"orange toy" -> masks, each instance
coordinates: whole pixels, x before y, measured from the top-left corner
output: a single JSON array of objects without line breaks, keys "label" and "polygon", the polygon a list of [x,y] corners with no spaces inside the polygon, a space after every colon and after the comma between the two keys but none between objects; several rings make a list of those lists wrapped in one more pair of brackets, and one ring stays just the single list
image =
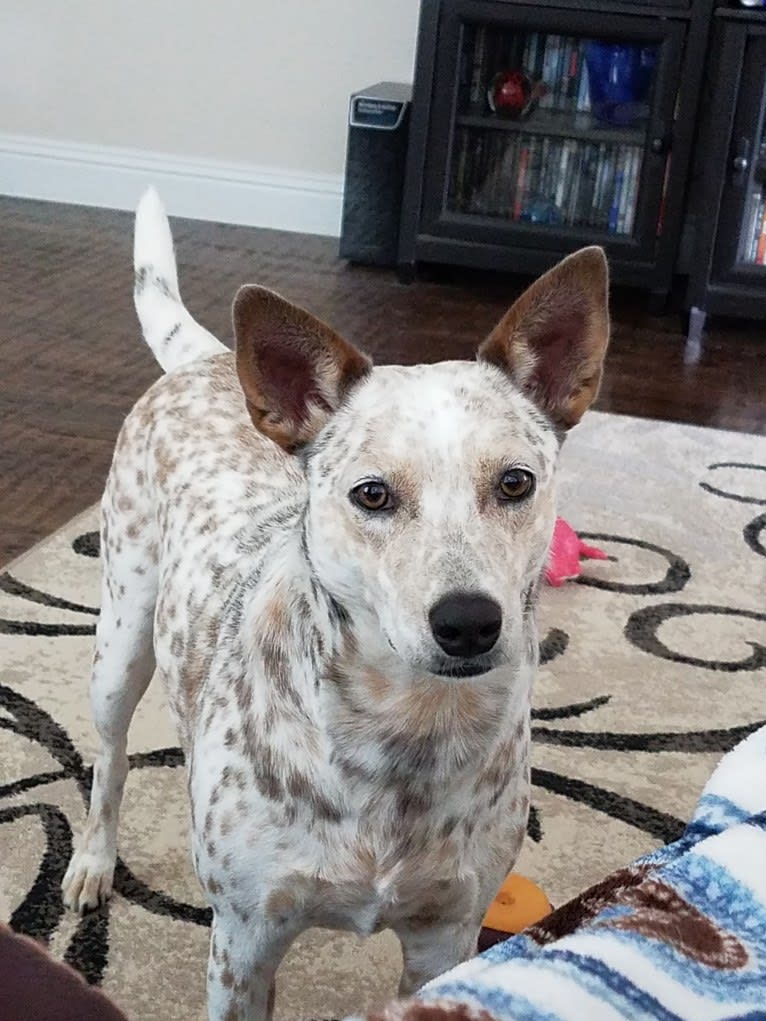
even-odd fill
[{"label": "orange toy", "polygon": [[543,892],[535,883],[521,875],[511,873],[504,882],[490,906],[483,921],[482,931],[479,947],[483,950],[511,935],[519,933],[529,926],[539,921],[552,911],[552,906]]}]

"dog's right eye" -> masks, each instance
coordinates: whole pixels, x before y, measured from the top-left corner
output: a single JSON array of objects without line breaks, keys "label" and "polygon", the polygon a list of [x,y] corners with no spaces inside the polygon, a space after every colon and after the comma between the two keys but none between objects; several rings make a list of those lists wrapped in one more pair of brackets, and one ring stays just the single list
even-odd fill
[{"label": "dog's right eye", "polygon": [[351,491],[350,496],[351,500],[364,510],[371,511],[380,511],[388,509],[392,506],[391,494],[386,484],[381,481],[368,481],[355,486]]},{"label": "dog's right eye", "polygon": [[498,484],[498,494],[502,502],[513,502],[522,500],[533,491],[535,480],[533,475],[525,469],[515,468],[506,471],[501,477]]}]

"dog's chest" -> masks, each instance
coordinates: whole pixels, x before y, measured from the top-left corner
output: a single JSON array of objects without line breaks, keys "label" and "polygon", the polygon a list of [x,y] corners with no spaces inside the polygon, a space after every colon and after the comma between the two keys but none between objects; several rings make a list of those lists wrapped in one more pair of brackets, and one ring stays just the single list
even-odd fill
[{"label": "dog's chest", "polygon": [[[435,831],[426,832],[425,828],[420,835],[409,834],[409,840],[388,838],[379,834],[370,840],[370,833],[350,833],[347,846],[341,854],[334,847],[332,858],[328,858],[321,882],[317,883],[307,906],[309,924],[349,930],[361,935],[368,935],[385,928],[396,928],[403,924],[424,924],[437,918],[441,920],[461,919],[469,915],[478,897],[479,887],[478,875],[484,856],[473,853],[468,841],[458,837],[447,842],[439,840]],[[308,876],[307,881],[310,890],[315,880]]]},{"label": "dog's chest", "polygon": [[[439,921],[461,920],[471,915],[481,901],[482,877],[498,884],[504,871],[495,850],[503,841],[482,824],[472,836],[467,825],[469,809],[460,821],[436,811],[417,820],[400,820],[396,800],[383,794],[373,804],[365,798],[364,808],[346,803],[347,819],[319,823],[304,816],[294,820],[271,821],[260,799],[240,798],[240,814],[223,813],[221,826],[213,820],[211,841],[196,841],[201,860],[200,877],[211,893],[222,889],[226,898],[233,887],[250,909],[281,925],[300,917],[302,925],[336,928],[367,936],[382,929]],[[514,822],[510,804],[501,828],[522,826],[521,819]]]},{"label": "dog's chest", "polygon": [[[437,782],[433,761],[418,774],[362,770],[358,765],[366,756],[345,764],[306,732],[285,729],[285,721],[249,748],[242,743],[242,720],[222,710],[193,748],[191,788],[195,821],[195,858],[200,879],[210,893],[237,887],[253,909],[284,923],[298,916],[307,924],[344,929],[366,935],[383,928],[432,919],[464,919],[481,903],[486,884],[499,885],[525,823],[527,778],[523,745],[512,727],[485,769],[468,770],[447,788]],[[375,748],[371,748],[366,761],[375,762]]]}]

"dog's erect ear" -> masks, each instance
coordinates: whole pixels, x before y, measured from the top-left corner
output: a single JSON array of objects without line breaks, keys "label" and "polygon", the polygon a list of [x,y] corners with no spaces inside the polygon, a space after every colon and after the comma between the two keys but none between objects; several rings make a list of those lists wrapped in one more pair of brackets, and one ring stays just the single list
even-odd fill
[{"label": "dog's erect ear", "polygon": [[291,451],[312,440],[339,405],[350,386],[370,370],[370,360],[318,319],[268,289],[248,284],[239,290],[233,304],[233,322],[236,341],[236,366],[249,413],[256,427],[286,450]]},{"label": "dog's erect ear", "polygon": [[608,290],[608,268],[603,248],[592,246],[580,250],[567,257],[534,283],[514,304],[479,348],[479,357],[507,371],[522,391],[560,427],[568,429],[577,423],[597,395],[602,375],[602,365],[609,335]]}]

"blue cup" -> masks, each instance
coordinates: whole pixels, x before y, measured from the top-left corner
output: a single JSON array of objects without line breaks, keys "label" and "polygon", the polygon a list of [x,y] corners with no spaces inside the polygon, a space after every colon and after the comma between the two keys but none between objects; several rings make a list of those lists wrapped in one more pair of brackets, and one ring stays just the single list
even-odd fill
[{"label": "blue cup", "polygon": [[656,47],[598,41],[585,41],[585,53],[592,114],[598,119],[611,125],[626,126],[649,114],[648,95],[656,59]]}]

